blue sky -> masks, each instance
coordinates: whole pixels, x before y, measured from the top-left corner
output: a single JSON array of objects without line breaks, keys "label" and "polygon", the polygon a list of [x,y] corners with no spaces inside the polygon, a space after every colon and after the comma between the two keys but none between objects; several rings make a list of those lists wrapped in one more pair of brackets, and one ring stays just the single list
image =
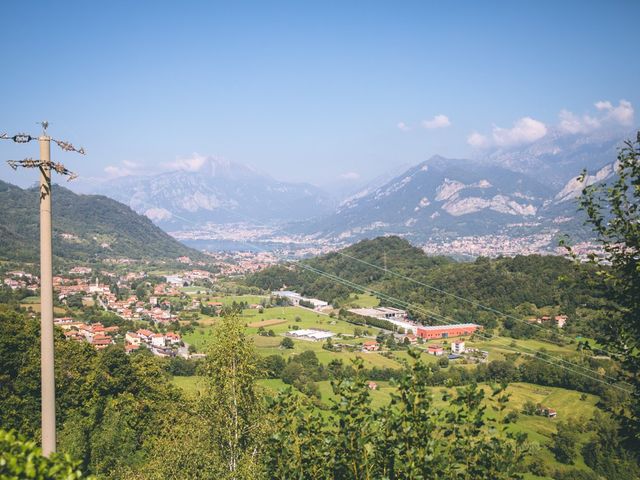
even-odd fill
[{"label": "blue sky", "polygon": [[[0,30],[3,69],[0,78],[0,132],[37,131],[36,120],[49,119],[51,134],[85,146],[89,155],[55,154],[84,178],[155,172],[196,153],[248,164],[281,179],[325,184],[341,177],[368,179],[399,165],[417,163],[434,154],[470,157],[485,148],[529,142],[562,123],[568,129],[587,132],[606,126],[634,127],[639,123],[634,111],[640,103],[640,64],[638,60],[640,1],[582,1],[428,2],[34,2],[3,2]],[[18,148],[9,142],[1,142],[1,159],[36,155],[37,145]],[[25,185],[31,178],[0,165],[0,179]]]}]

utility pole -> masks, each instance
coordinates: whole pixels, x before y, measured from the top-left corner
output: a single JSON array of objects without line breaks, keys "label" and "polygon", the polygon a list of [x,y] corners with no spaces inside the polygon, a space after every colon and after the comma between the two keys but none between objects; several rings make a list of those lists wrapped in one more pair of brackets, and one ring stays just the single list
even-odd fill
[{"label": "utility pole", "polygon": [[[11,160],[7,162],[15,171],[18,167],[31,168],[38,168],[40,172],[40,261],[41,270],[40,277],[41,303],[41,415],[42,445],[43,455],[48,456],[56,451],[55,375],[54,364],[53,284],[52,279],[52,226],[51,203],[51,170],[68,177],[69,181],[77,176],[69,171],[61,164],[50,161],[50,145],[52,141],[65,151],[74,151],[84,155],[84,149],[77,149],[69,143],[53,139],[47,135],[48,122],[44,121],[39,123],[43,127],[42,135],[37,137],[40,149],[40,160],[29,158],[17,161]],[[1,134],[0,139],[11,140],[17,143],[27,143],[37,138],[26,134],[18,134],[10,137],[6,134]]]}]

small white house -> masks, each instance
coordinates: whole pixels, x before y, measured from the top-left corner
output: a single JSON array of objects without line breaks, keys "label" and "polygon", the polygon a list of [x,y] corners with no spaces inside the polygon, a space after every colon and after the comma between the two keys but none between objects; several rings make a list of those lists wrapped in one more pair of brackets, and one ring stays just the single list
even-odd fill
[{"label": "small white house", "polygon": [[165,339],[164,335],[160,334],[153,334],[151,337],[151,342],[152,346],[157,347],[164,347],[165,345]]}]

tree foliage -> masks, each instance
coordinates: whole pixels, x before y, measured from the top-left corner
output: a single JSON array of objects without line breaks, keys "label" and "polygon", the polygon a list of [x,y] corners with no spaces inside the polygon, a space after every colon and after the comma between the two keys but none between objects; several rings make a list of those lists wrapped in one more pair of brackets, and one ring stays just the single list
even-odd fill
[{"label": "tree foliage", "polygon": [[634,141],[627,141],[619,152],[615,166],[616,178],[608,183],[596,183],[585,188],[580,199],[581,208],[586,212],[588,219],[605,253],[604,259],[592,254],[591,260],[598,268],[599,275],[607,289],[608,297],[614,299],[616,304],[608,309],[606,327],[603,331],[600,340],[610,349],[620,355],[627,372],[627,380],[635,386],[634,400],[632,404],[632,413],[628,426],[637,441],[636,446],[640,445],[640,131]]},{"label": "tree foliage", "polygon": [[80,468],[80,462],[73,461],[70,456],[63,454],[55,454],[45,457],[35,442],[27,440],[21,436],[9,431],[0,430],[0,478],[5,479],[61,480],[76,480],[93,478],[84,475]]}]

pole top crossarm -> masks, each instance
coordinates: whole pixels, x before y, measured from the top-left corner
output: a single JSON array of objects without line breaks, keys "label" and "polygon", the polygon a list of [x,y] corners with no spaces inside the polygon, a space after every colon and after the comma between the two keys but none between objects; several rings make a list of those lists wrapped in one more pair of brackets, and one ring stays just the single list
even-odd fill
[{"label": "pole top crossarm", "polygon": [[[17,143],[27,143],[33,140],[39,140],[52,141],[60,147],[63,151],[74,152],[85,155],[85,148],[77,148],[69,142],[52,138],[48,136],[47,131],[49,125],[48,121],[37,122],[37,124],[42,126],[42,136],[40,137],[25,133],[18,133],[11,136],[6,133],[0,133],[0,140],[11,140]],[[19,167],[28,168],[37,168],[48,167],[57,173],[68,177],[68,182],[78,177],[77,175],[69,170],[61,163],[54,162],[49,160],[35,160],[31,158],[27,158],[22,160],[7,160],[8,165],[15,170]]]}]

